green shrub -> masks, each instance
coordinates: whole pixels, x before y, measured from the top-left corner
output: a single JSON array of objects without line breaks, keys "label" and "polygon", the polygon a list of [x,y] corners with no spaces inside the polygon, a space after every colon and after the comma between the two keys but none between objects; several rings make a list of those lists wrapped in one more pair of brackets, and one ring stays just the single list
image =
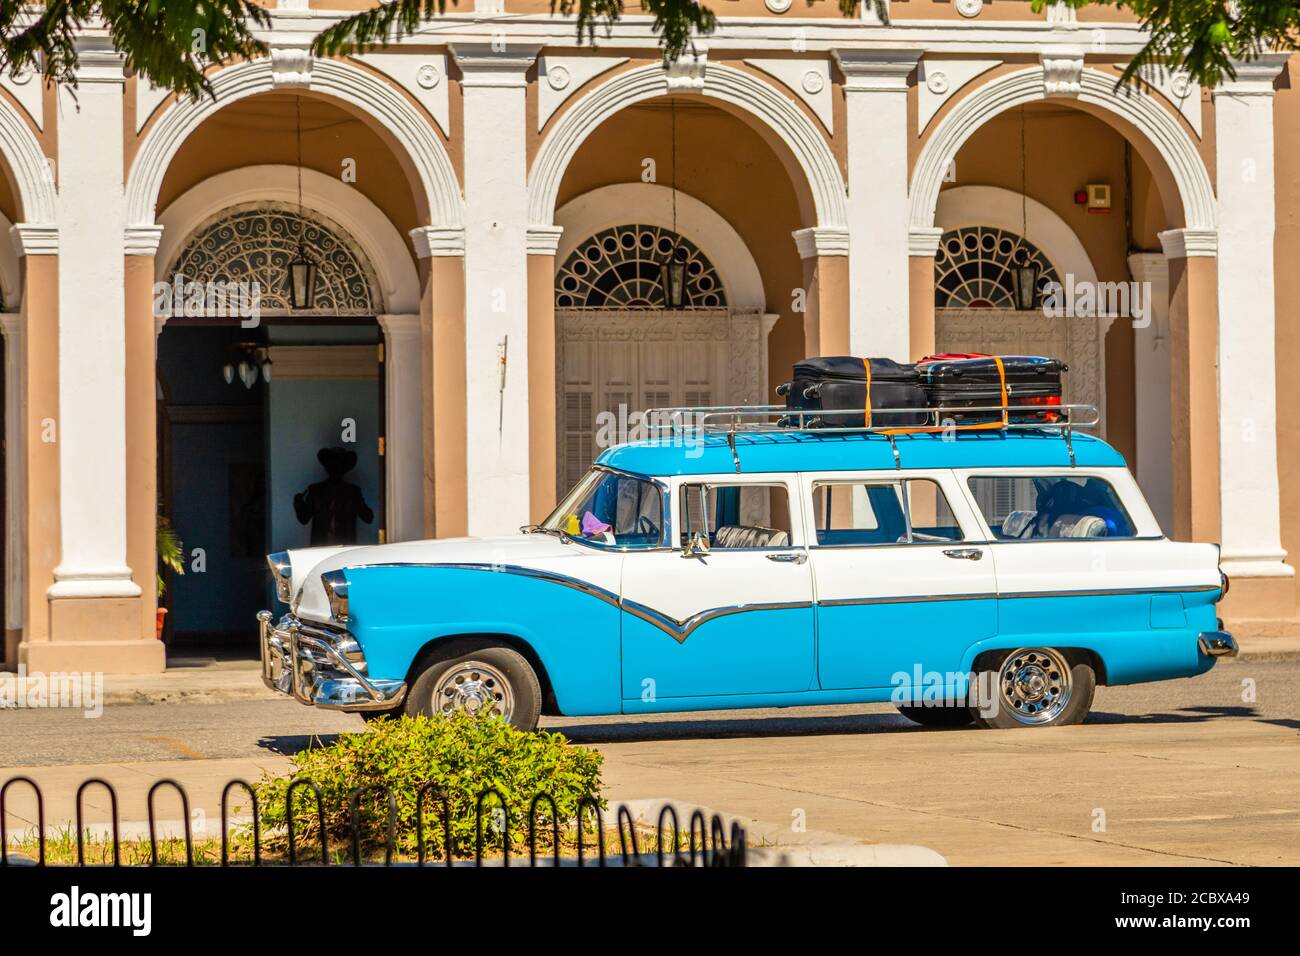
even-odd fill
[{"label": "green shrub", "polygon": [[[561,821],[575,821],[580,800],[599,797],[602,754],[570,744],[560,733],[518,731],[503,721],[457,714],[432,717],[405,717],[372,722],[366,732],[341,735],[331,744],[302,751],[293,757],[294,774],[282,777],[266,776],[257,787],[260,815],[269,849],[283,848],[286,841],[286,792],[292,779],[310,778],[321,790],[331,851],[346,856],[351,853],[350,795],[356,788],[382,784],[392,791],[397,801],[397,850],[403,856],[416,854],[416,794],[427,785],[446,793],[450,809],[453,852],[457,856],[471,856],[475,846],[475,810],[480,793],[495,787],[507,801],[511,856],[527,852],[528,809],[536,793],[547,792],[555,799]],[[303,785],[294,790],[295,841],[300,860],[319,859],[319,825],[312,788]],[[357,810],[364,842],[382,848],[387,822],[387,805],[382,793],[364,793]],[[424,805],[425,846],[431,860],[445,853],[441,805],[429,794]],[[484,802],[484,851],[498,852],[503,845],[495,796]],[[538,809],[538,851],[551,843],[550,806],[543,800]]]}]

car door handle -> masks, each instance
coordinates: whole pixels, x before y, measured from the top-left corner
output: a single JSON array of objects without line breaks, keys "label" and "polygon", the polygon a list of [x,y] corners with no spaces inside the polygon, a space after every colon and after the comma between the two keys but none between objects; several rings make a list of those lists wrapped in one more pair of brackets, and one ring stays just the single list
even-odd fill
[{"label": "car door handle", "polygon": [[807,553],[802,551],[795,551],[793,552],[786,552],[770,553],[766,555],[768,560],[779,563],[787,563],[802,564],[807,561]]},{"label": "car door handle", "polygon": [[975,561],[981,560],[983,556],[983,550],[978,548],[961,548],[959,549],[945,549],[943,552],[945,556],[955,559],[963,559]]}]

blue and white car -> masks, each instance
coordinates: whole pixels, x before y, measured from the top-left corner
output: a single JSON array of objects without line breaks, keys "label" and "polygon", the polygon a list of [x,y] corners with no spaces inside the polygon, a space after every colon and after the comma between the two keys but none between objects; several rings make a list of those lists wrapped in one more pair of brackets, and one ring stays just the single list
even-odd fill
[{"label": "blue and white car", "polygon": [[964,433],[889,430],[705,429],[689,442],[678,433],[608,449],[544,523],[503,538],[428,540],[366,547],[305,549],[269,556],[284,614],[260,613],[264,680],[305,704],[375,715],[463,711],[497,716],[530,730],[542,715],[602,715],[893,701],[904,714],[924,725],[1014,727],[1072,724],[1085,720],[1098,684],[1119,685],[1199,675],[1237,647],[1215,616],[1225,588],[1216,545],[1171,541],[1164,535],[1121,456],[1106,443],[1068,428],[1026,428]]}]

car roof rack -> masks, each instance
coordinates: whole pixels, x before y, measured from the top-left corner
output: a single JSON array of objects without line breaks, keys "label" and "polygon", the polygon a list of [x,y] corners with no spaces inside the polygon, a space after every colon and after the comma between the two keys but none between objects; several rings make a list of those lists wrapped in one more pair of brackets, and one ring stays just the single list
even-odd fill
[{"label": "car roof rack", "polygon": [[[895,437],[904,435],[981,433],[1018,431],[1055,433],[1066,441],[1072,467],[1075,458],[1071,440],[1073,430],[1097,427],[1101,419],[1097,406],[1090,404],[1031,405],[1006,404],[979,406],[934,406],[903,408],[817,409],[791,409],[784,405],[743,405],[652,408],[645,412],[645,423],[652,432],[665,432],[675,435],[724,435],[733,449],[737,434],[806,433],[815,435],[840,434],[879,434],[894,444]],[[863,417],[864,425],[824,426],[819,423],[825,415]],[[883,419],[914,419],[924,415],[924,423],[905,425],[871,423]],[[893,448],[896,465],[899,459],[897,446]],[[1055,416],[1052,420],[1034,417],[1048,415]],[[986,420],[964,421],[973,416]]]}]

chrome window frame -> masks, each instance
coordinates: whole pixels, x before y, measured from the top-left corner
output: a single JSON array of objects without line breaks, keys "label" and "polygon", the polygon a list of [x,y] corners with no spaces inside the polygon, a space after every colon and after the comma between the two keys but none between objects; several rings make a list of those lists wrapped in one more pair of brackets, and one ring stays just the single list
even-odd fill
[{"label": "chrome window frame", "polygon": [[[802,473],[804,506],[807,511],[809,551],[823,550],[832,551],[862,549],[974,546],[986,544],[987,531],[980,516],[967,499],[960,480],[950,468],[920,468],[885,471],[875,470],[868,472],[840,472],[822,471]],[[904,513],[909,540],[905,542],[823,544],[818,541],[815,514],[814,488],[820,484],[894,484],[918,480],[931,481],[937,486],[956,522],[962,538],[939,541],[919,541],[912,538],[910,503],[904,498]],[[959,494],[956,500],[945,481],[950,481]],[[963,505],[966,509],[965,524],[959,509]]]},{"label": "chrome window frame", "polygon": [[[658,488],[661,498],[661,519],[659,543],[651,545],[633,545],[607,544],[590,539],[574,536],[562,531],[564,541],[589,547],[602,552],[617,553],[647,553],[669,550],[677,550],[671,546],[671,515],[670,504],[671,492],[669,484],[658,477],[616,468],[596,462],[584,475],[583,479],[595,471],[622,477],[627,477],[647,482]],[[574,489],[570,489],[541,524],[545,524],[557,511]]]},{"label": "chrome window frame", "polygon": [[[773,553],[809,550],[804,525],[804,507],[800,472],[743,472],[739,473],[705,474],[687,474],[674,476],[672,491],[674,497],[680,495],[686,487],[700,485],[718,487],[753,486],[782,486],[786,492],[790,526],[789,532],[790,544],[781,546],[750,548],[710,548],[709,555],[754,552]],[[682,527],[673,526],[671,541],[680,541]],[[683,517],[681,509],[675,509],[674,520],[679,520]],[[676,545],[670,549],[680,551],[682,546]]]},{"label": "chrome window frame", "polygon": [[[1168,540],[1165,534],[1139,534],[1090,538],[1044,537],[1026,538],[1003,538],[996,535],[988,518],[981,508],[970,483],[972,479],[1094,478],[1105,481],[1134,531],[1139,532],[1141,525],[1124,494],[1107,472],[1113,469],[1077,468],[1064,469],[1055,467],[1036,469],[1031,467],[1017,466],[1006,469],[1006,473],[996,473],[1000,469],[963,469],[954,475],[986,537],[985,545],[1004,545],[1058,543],[1087,543],[1145,541]],[[1120,469],[1131,477],[1127,469]]]}]

